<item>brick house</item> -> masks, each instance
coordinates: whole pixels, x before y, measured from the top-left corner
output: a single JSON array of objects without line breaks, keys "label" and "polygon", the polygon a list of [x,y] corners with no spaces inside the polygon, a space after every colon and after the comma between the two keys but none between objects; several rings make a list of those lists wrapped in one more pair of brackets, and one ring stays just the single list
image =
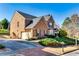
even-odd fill
[{"label": "brick house", "polygon": [[46,34],[51,35],[53,34],[54,22],[53,17],[50,15],[49,15],[38,17],[28,14],[24,13],[20,11],[16,11],[13,16],[10,24],[10,37],[12,38],[16,38],[27,39],[40,37],[44,37]]}]

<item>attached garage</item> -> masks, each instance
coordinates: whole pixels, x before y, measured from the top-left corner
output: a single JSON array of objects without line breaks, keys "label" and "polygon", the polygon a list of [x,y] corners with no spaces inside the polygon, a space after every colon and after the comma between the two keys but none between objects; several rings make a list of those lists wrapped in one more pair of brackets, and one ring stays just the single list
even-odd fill
[{"label": "attached garage", "polygon": [[22,37],[20,38],[24,39],[28,39],[31,38],[31,32],[22,32]]}]

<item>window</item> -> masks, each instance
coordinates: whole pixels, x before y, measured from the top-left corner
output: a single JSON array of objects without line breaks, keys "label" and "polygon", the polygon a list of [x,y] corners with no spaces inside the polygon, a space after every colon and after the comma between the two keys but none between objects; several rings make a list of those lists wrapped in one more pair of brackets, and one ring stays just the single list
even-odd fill
[{"label": "window", "polygon": [[50,26],[52,26],[52,23],[49,23]]},{"label": "window", "polygon": [[39,36],[40,30],[38,28],[36,31],[36,36]]},{"label": "window", "polygon": [[40,33],[40,31],[41,30],[37,29],[37,33]]},{"label": "window", "polygon": [[37,30],[35,28],[33,36],[35,36],[36,38],[37,34]]},{"label": "window", "polygon": [[52,27],[52,23],[50,21],[48,24],[49,27]]},{"label": "window", "polygon": [[17,27],[19,27],[19,22],[17,22]]}]

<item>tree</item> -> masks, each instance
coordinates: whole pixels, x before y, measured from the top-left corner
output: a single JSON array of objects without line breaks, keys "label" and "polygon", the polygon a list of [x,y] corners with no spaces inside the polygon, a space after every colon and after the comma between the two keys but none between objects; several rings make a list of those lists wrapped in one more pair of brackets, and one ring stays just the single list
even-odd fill
[{"label": "tree", "polygon": [[59,35],[58,33],[59,37],[66,37],[67,36],[67,32],[65,30],[61,29],[59,31]]},{"label": "tree", "polygon": [[8,21],[5,17],[1,22],[3,29],[7,29],[8,27],[9,22]]},{"label": "tree", "polygon": [[67,17],[64,21],[62,25],[64,26],[68,25],[71,21],[69,17]]}]

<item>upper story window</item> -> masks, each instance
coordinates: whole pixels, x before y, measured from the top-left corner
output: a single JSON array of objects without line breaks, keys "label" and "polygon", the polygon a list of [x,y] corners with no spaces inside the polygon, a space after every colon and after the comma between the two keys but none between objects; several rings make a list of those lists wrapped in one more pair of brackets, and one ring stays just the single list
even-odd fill
[{"label": "upper story window", "polygon": [[49,27],[52,27],[52,23],[50,21],[48,24]]},{"label": "upper story window", "polygon": [[17,27],[19,27],[19,22],[17,22]]},{"label": "upper story window", "polygon": [[49,23],[50,26],[52,26],[52,23]]}]

